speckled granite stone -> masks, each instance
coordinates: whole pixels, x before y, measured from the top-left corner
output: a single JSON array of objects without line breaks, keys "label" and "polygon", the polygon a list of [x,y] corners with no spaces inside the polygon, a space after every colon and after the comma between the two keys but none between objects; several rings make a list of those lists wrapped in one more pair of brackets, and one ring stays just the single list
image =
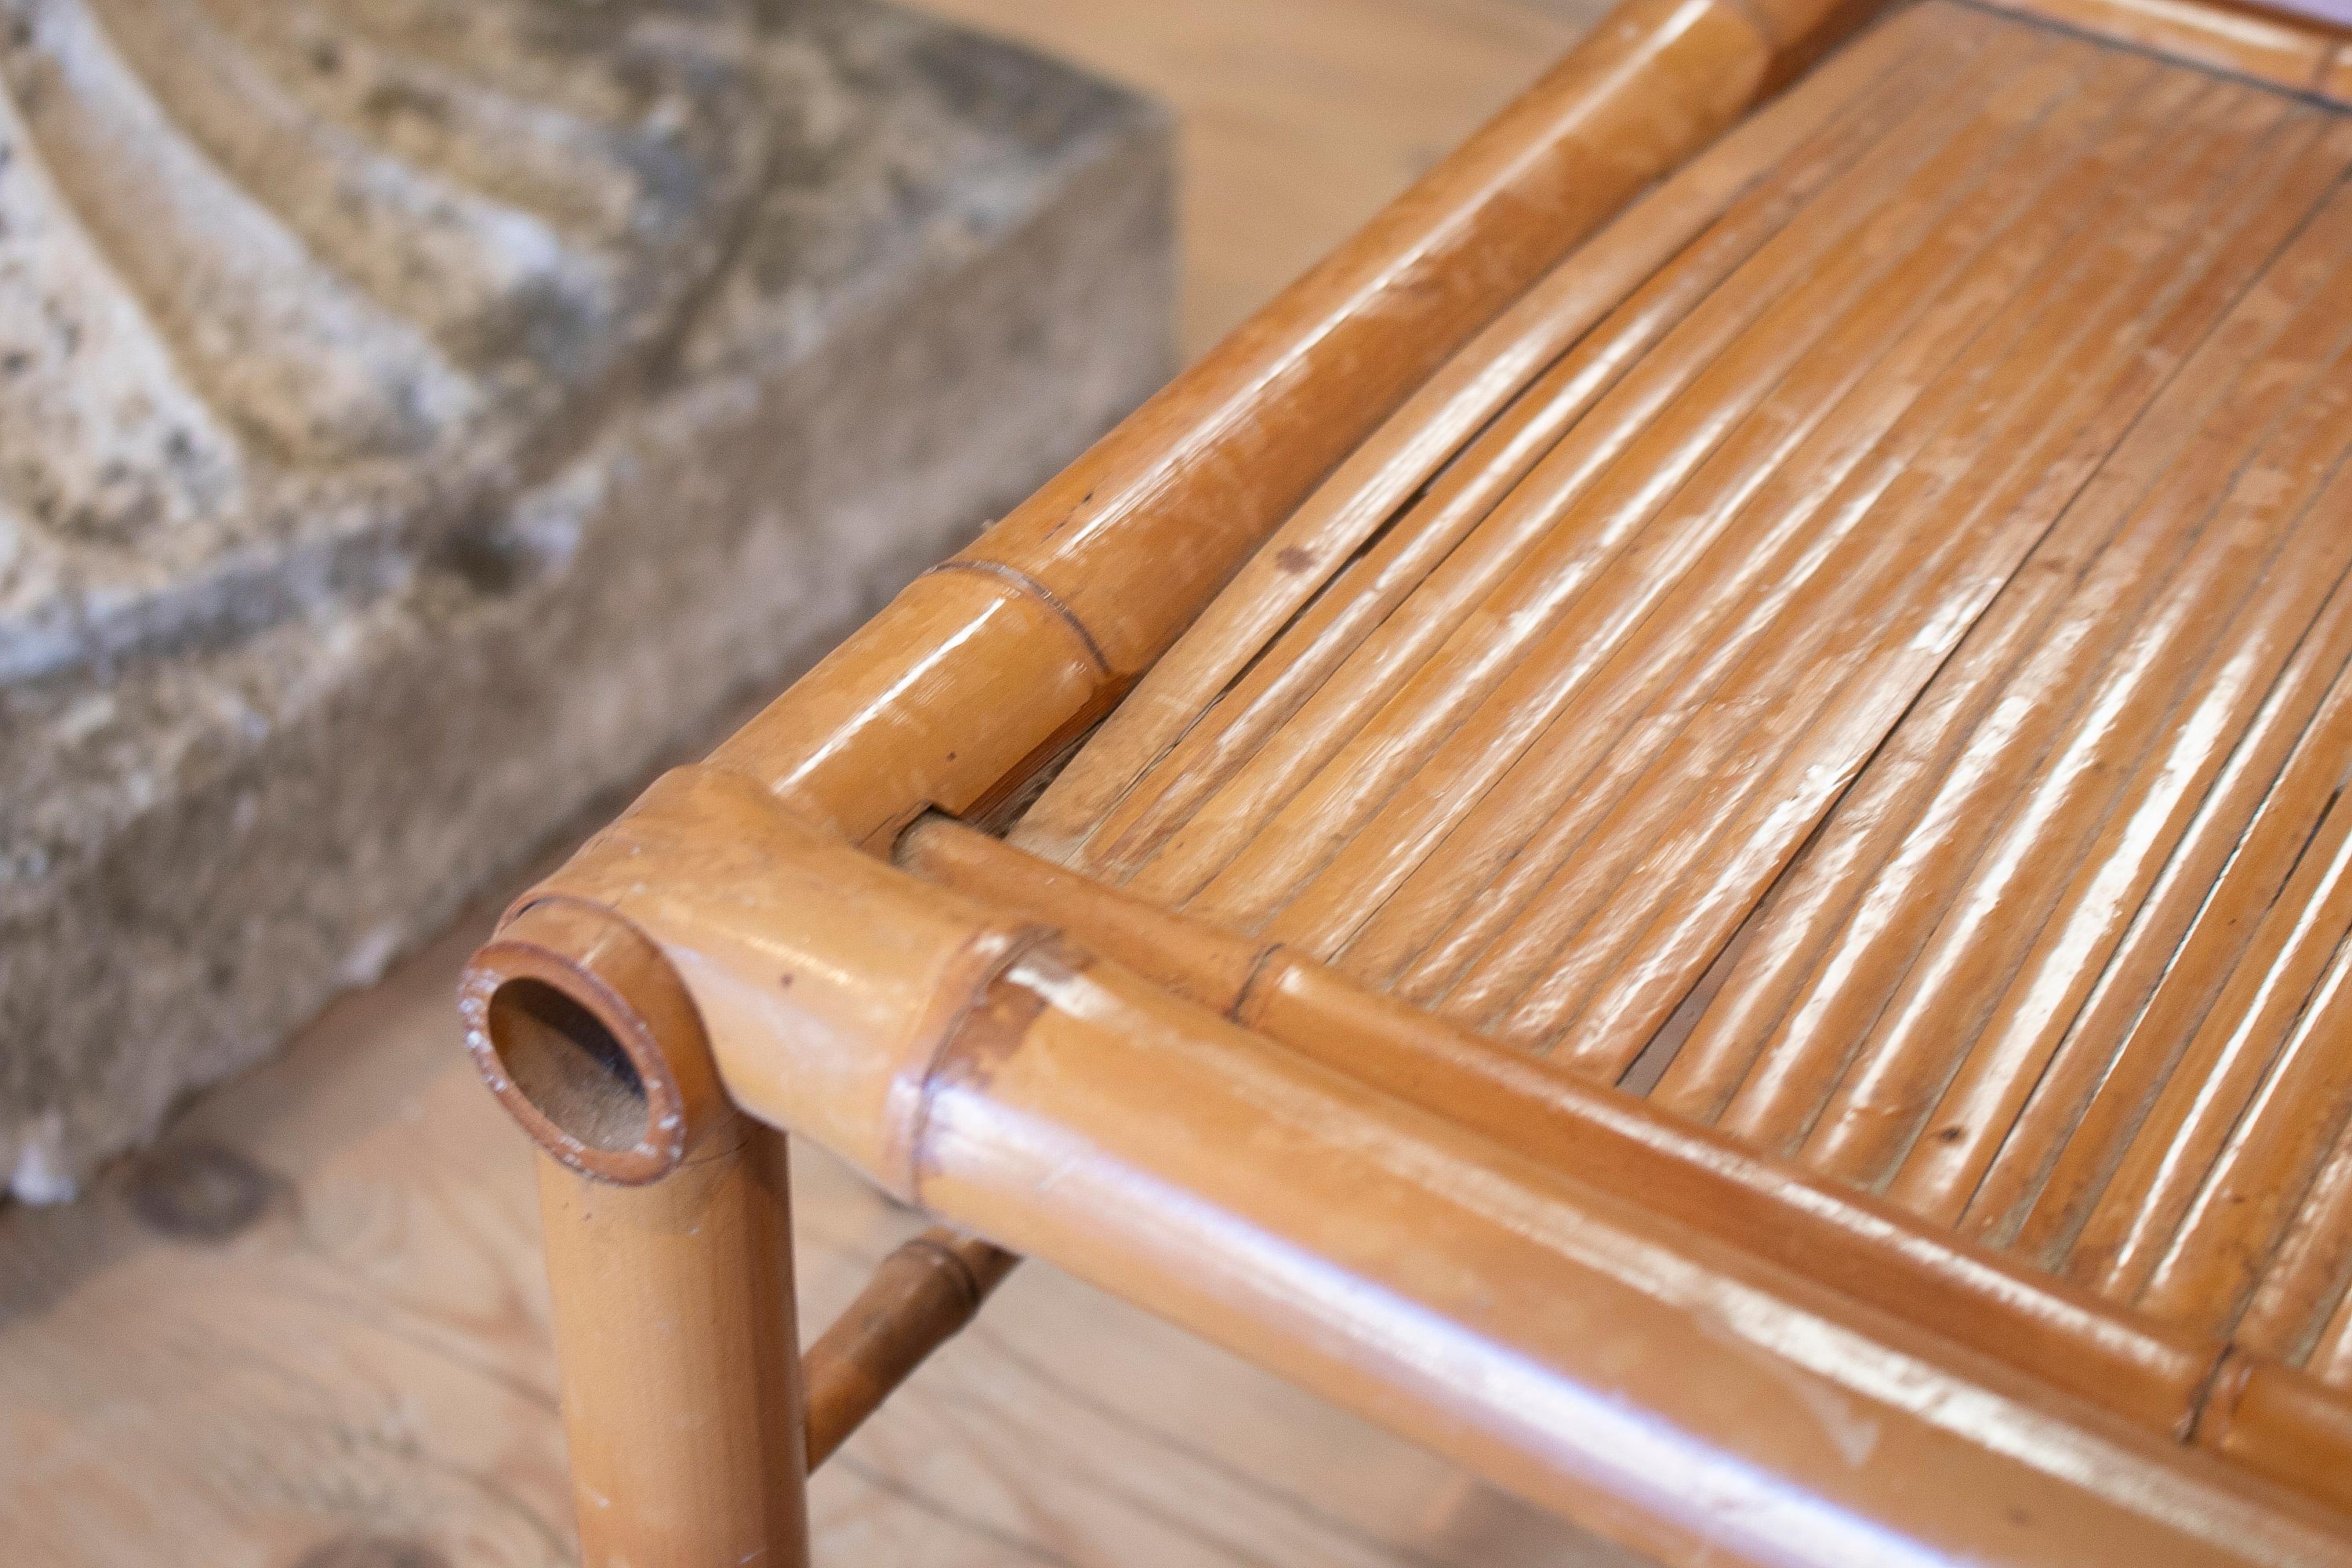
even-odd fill
[{"label": "speckled granite stone", "polygon": [[918,569],[1040,481],[1159,382],[1171,364],[1171,138],[1154,108],[1024,52],[891,10],[834,0],[0,0],[0,1181],[28,1199],[63,1196],[97,1160],[148,1133],[179,1095],[257,1058],[340,988],[364,983],[600,791],[636,776],[724,700],[788,679]]}]

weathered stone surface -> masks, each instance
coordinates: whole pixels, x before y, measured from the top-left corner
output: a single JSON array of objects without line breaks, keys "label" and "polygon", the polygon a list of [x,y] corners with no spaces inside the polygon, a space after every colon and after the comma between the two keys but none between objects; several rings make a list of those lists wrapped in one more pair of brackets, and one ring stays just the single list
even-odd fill
[{"label": "weathered stone surface", "polygon": [[26,1198],[62,1195],[95,1160],[147,1134],[179,1094],[257,1058],[338,988],[364,982],[597,792],[637,775],[724,700],[787,678],[910,575],[1064,461],[1164,375],[1170,360],[1170,138],[1156,110],[1022,51],[866,4],[735,0],[0,0],[0,1178]]}]

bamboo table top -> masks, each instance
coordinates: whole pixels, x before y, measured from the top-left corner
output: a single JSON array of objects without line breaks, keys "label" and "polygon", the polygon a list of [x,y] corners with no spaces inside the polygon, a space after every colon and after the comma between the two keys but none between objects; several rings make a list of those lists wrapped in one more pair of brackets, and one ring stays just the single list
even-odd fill
[{"label": "bamboo table top", "polygon": [[[485,1082],[539,1143],[579,1493],[595,1552],[690,1536],[719,1557],[796,1536],[794,1374],[758,1333],[784,1292],[776,1146],[758,1124],[814,1141],[972,1244],[1045,1259],[1636,1549],[1686,1562],[2352,1563],[2352,1391],[2344,1384],[2352,1063],[2344,1052],[2342,842],[2352,267],[2352,38],[2278,16],[2175,0],[1927,1],[1870,26],[1834,0],[1628,0],[1582,47],[1059,476],[901,595],[700,763],[671,771],[516,904],[460,981],[458,1016]],[[826,1441],[897,1373],[824,1361],[806,1377]],[[977,1283],[920,1310],[942,1333],[971,1310]]]},{"label": "bamboo table top", "polygon": [[1601,231],[1446,367],[1298,509],[1013,828],[1013,841],[1222,931],[1287,944],[1352,978],[1830,1175],[2158,1317],[2216,1333],[2352,1388],[2352,806],[2341,800],[2352,744],[2352,117],[2318,100],[1945,0],[1930,0],[1869,32]]}]

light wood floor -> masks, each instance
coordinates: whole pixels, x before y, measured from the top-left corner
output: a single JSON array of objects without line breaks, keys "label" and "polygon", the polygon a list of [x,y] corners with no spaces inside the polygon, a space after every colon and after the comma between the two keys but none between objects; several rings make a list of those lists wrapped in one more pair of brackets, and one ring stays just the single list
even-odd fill
[{"label": "light wood floor", "polygon": [[[331,1008],[278,1063],[194,1105],[157,1153],[109,1175],[78,1205],[0,1214],[0,1563],[27,1568],[532,1568],[572,1560],[543,1292],[525,1147],[462,1062],[453,1039],[449,986],[496,901],[490,900],[378,986]],[[1032,1266],[814,1481],[819,1563],[864,1565],[1102,1564],[1106,1566],[1619,1564],[1623,1559],[1395,1441],[1062,1276]],[[1194,353],[1335,240],[1565,47],[1583,15],[1575,0],[1096,0],[1043,7],[1015,0],[934,0],[938,10],[1034,41],[1162,95],[1183,115],[1186,346]],[[797,1165],[804,1320],[813,1333],[913,1222],[817,1154]]]}]

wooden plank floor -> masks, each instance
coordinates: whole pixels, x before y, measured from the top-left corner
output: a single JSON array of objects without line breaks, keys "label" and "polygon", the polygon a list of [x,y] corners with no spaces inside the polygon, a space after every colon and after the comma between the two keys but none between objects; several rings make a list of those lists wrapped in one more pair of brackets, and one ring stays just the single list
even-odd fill
[{"label": "wooden plank floor", "polygon": [[[457,1054],[448,998],[456,966],[488,925],[489,900],[443,939],[320,1019],[280,1062],[192,1106],[158,1152],[110,1174],[79,1205],[0,1214],[0,1563],[10,1568],[533,1568],[573,1560],[525,1147]],[[1119,1566],[1622,1564],[1622,1557],[1229,1358],[1043,1268],[1029,1268],[818,1477],[814,1492],[821,1563],[873,1565],[1115,1564]],[[938,10],[1038,43],[1163,95],[1184,117],[1185,344],[1194,353],[1342,234],[1562,49],[1585,15],[1575,0],[1200,0],[1181,7],[1124,0],[1037,7],[1005,0],[936,0]],[[820,1154],[798,1160],[804,1320],[813,1333],[914,1222]]]},{"label": "wooden plank floor", "polygon": [[1178,5],[1139,0],[917,0],[924,9],[1032,45],[1159,97],[1180,115],[1180,239],[1183,252],[1181,343],[1188,358],[1202,352],[1273,292],[1306,268],[1532,79],[1608,7],[1608,0],[1192,0]]}]

